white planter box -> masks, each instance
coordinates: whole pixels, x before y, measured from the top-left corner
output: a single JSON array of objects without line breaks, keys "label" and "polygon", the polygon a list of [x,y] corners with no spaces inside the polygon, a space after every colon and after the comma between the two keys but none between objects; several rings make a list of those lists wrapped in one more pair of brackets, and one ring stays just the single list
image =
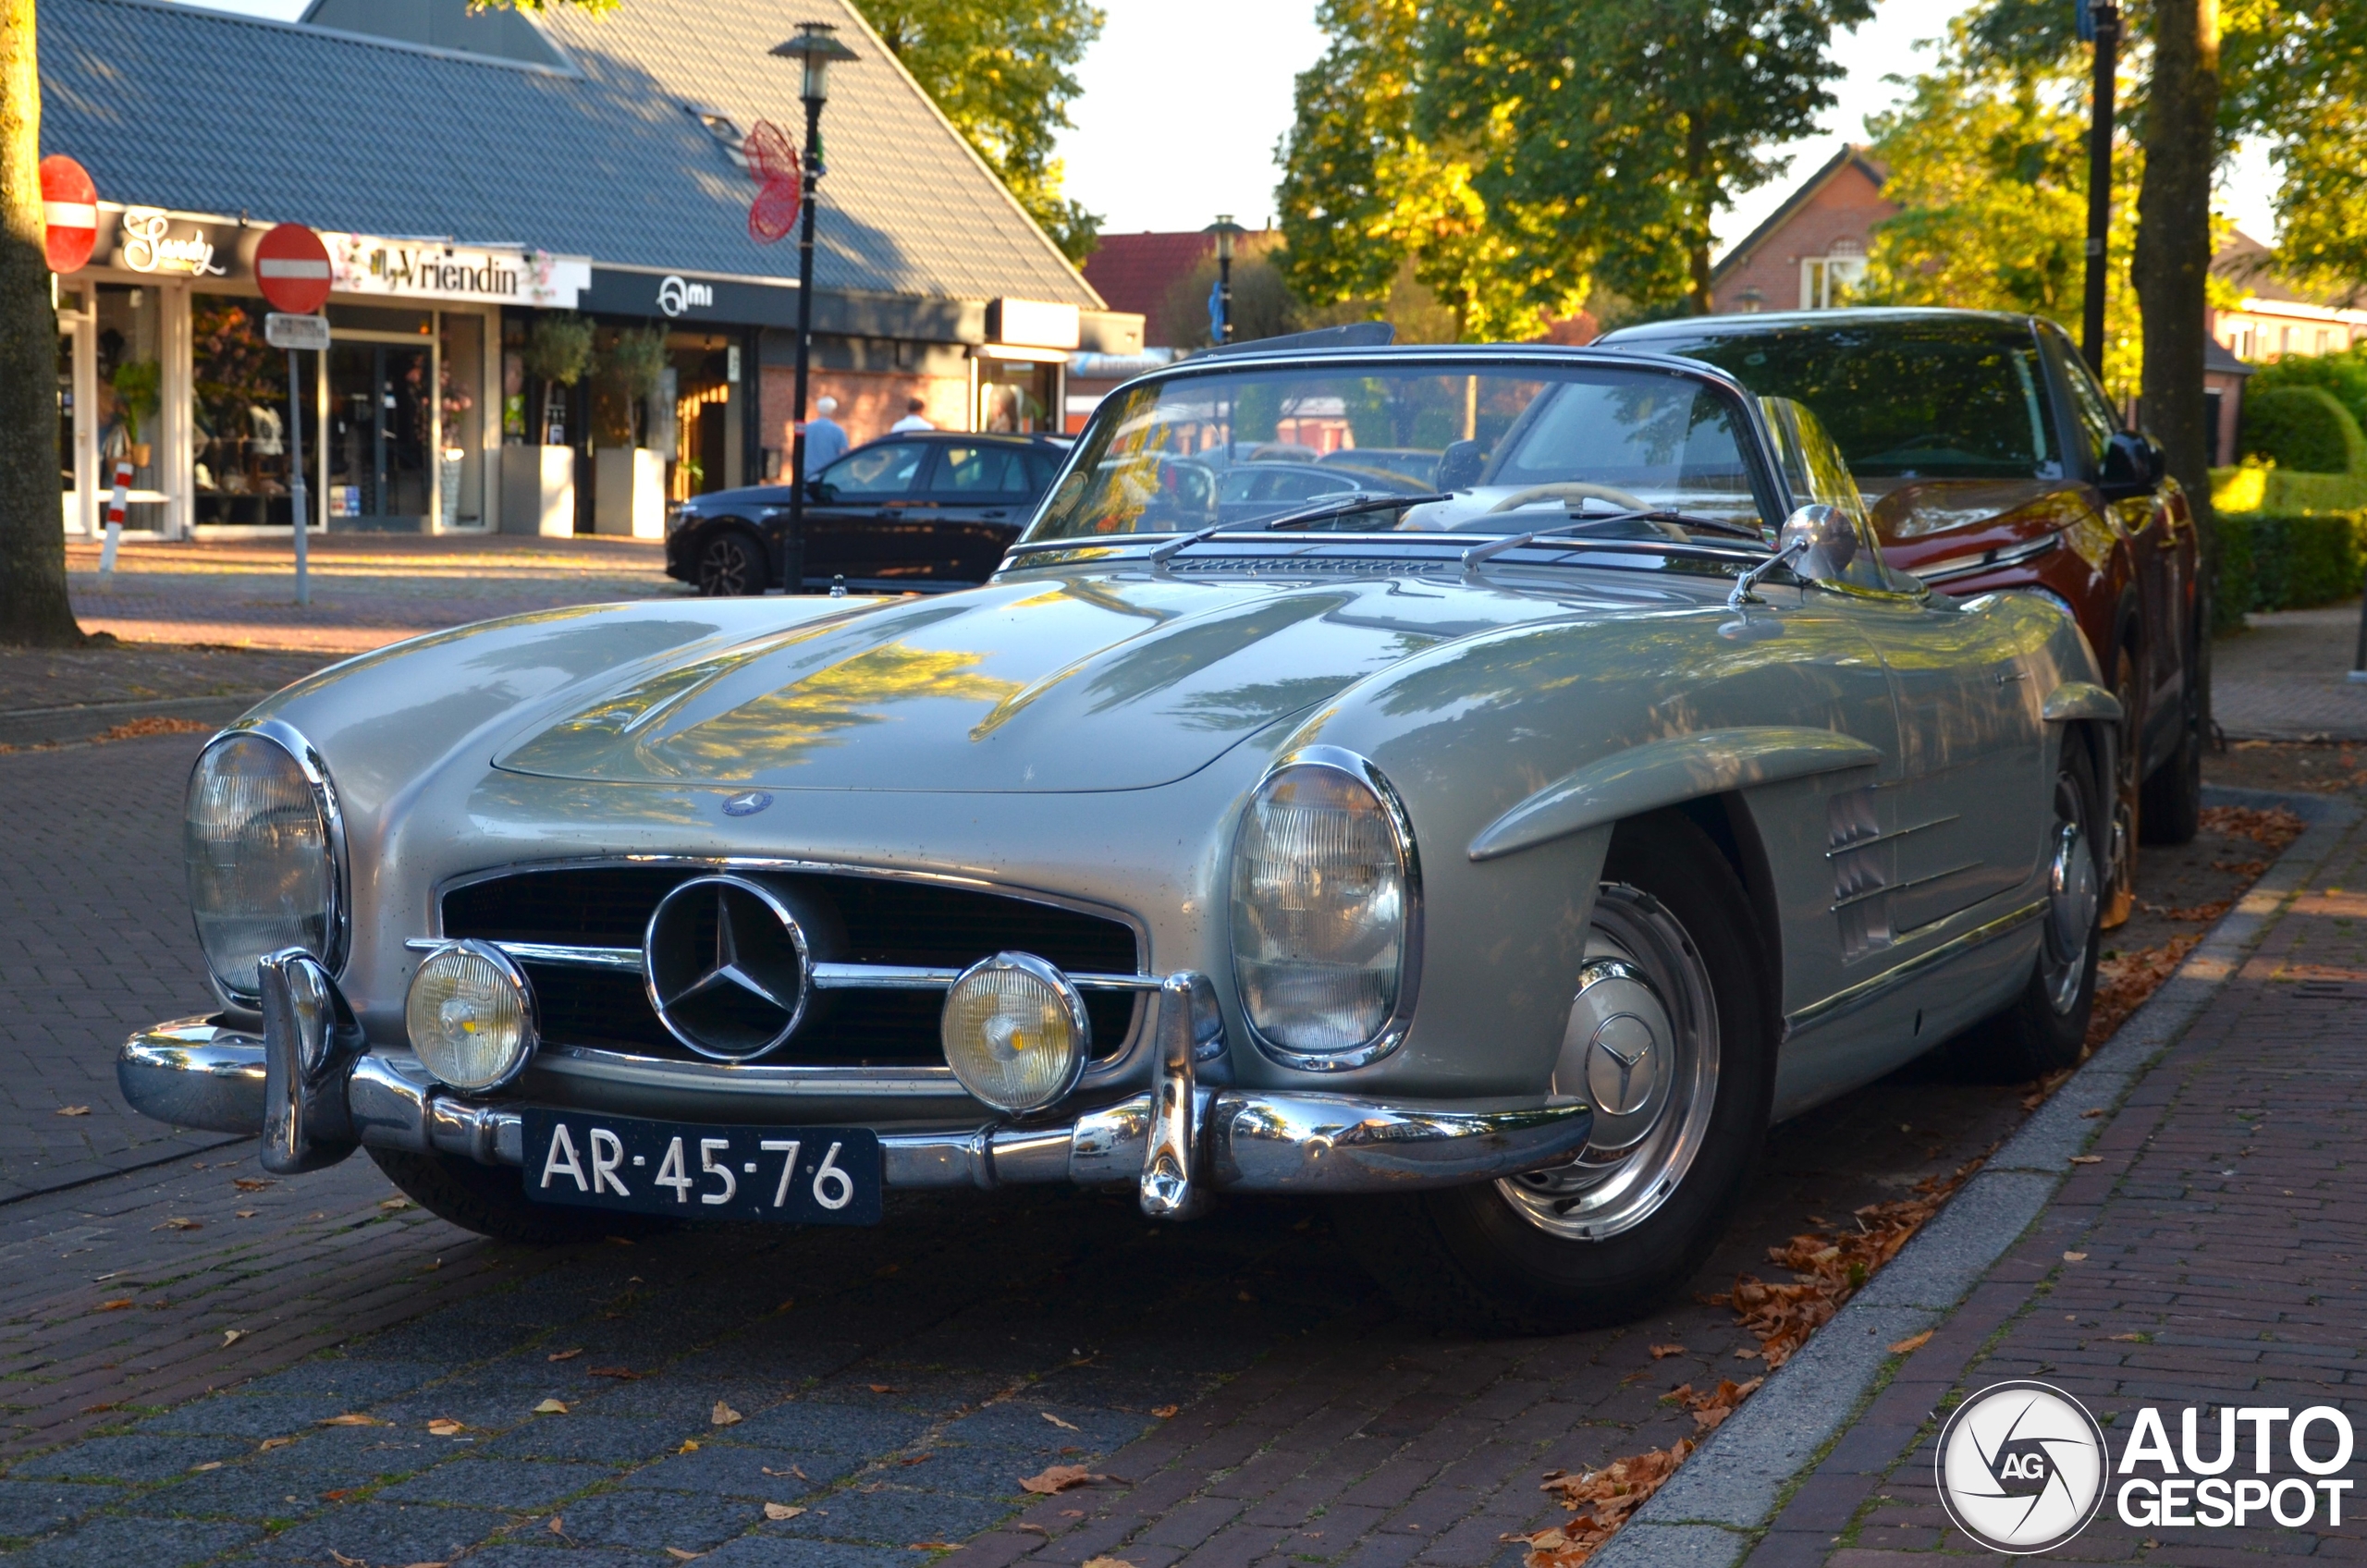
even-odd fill
[{"label": "white planter box", "polygon": [[501,447],[501,533],[572,537],[576,508],[573,448],[561,446],[520,446]]},{"label": "white planter box", "polygon": [[595,454],[595,530],[598,534],[662,540],[665,532],[664,468],[663,454],[648,447],[600,448]]}]

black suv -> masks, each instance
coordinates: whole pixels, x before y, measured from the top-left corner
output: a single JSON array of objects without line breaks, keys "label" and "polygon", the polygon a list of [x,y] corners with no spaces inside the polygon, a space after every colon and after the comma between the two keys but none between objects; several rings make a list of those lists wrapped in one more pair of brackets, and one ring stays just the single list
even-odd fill
[{"label": "black suv", "polygon": [[796,591],[828,590],[839,580],[854,591],[938,591],[978,583],[991,574],[1066,459],[1067,443],[1053,437],[918,432],[886,437],[854,448],[808,481],[801,551],[790,535],[790,486],[779,484],[714,492],[681,505],[668,519],[667,573],[709,595],[755,594],[784,584],[791,556],[803,556]]}]

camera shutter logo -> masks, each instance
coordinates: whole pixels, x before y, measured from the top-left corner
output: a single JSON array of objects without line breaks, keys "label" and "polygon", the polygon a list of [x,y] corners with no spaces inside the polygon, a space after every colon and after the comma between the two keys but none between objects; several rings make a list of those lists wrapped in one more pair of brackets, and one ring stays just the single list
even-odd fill
[{"label": "camera shutter logo", "polygon": [[2075,1399],[2048,1384],[2017,1379],[1985,1388],[1958,1405],[1941,1432],[1936,1463],[1939,1493],[1951,1519],[1980,1545],[2002,1553],[2030,1554],[2058,1547],[2078,1535],[2097,1514],[2108,1488],[2110,1456],[2101,1427]]}]

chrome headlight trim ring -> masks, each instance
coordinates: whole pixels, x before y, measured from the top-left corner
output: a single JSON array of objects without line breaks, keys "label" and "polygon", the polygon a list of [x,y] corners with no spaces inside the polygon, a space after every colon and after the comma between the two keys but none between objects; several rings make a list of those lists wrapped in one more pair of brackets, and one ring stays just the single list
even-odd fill
[{"label": "chrome headlight trim ring", "polygon": [[[205,757],[217,746],[236,738],[250,737],[270,742],[291,759],[307,783],[323,824],[325,843],[329,863],[325,927],[327,951],[315,956],[333,978],[342,979],[351,949],[351,911],[349,854],[345,821],[336,788],[324,758],[301,732],[281,718],[268,717],[227,727],[209,739],[191,766],[190,780]],[[210,961],[206,965],[208,981],[227,1006],[248,1013],[260,1011],[260,991],[247,994],[215,976]]]},{"label": "chrome headlight trim ring", "polygon": [[406,986],[405,1010],[408,1014],[409,992],[428,962],[447,951],[464,950],[489,962],[518,996],[525,1020],[524,1039],[516,1060],[497,1080],[482,1085],[447,1085],[464,1095],[493,1094],[512,1084],[526,1070],[541,1047],[538,1003],[531,979],[521,966],[495,943],[478,938],[457,938],[444,941],[425,954]]},{"label": "chrome headlight trim ring", "polygon": [[1059,998],[1070,1023],[1074,1047],[1070,1063],[1057,1088],[1031,1105],[1006,1105],[984,1098],[963,1077],[950,1048],[945,1051],[949,1071],[967,1094],[1006,1115],[1029,1115],[1060,1103],[1074,1091],[1092,1058],[1091,1022],[1081,993],[1062,970],[1034,953],[1006,949],[982,959],[966,967],[946,991],[949,1005],[961,987],[975,976],[997,970],[1013,970],[1024,974],[1051,990]]},{"label": "chrome headlight trim ring", "polygon": [[[1245,1032],[1259,1053],[1278,1066],[1303,1072],[1341,1072],[1372,1065],[1396,1051],[1408,1034],[1417,996],[1423,958],[1423,893],[1417,849],[1408,811],[1394,787],[1369,759],[1346,748],[1319,743],[1293,751],[1274,762],[1243,798],[1244,810],[1279,774],[1297,766],[1325,767],[1344,773],[1368,788],[1380,804],[1398,854],[1405,905],[1395,1004],[1377,1032],[1361,1045],[1335,1051],[1313,1052],[1295,1049],[1269,1039],[1257,1027],[1241,998],[1237,973],[1233,981]],[[1240,818],[1236,815],[1233,847],[1237,850]],[[1230,887],[1232,851],[1228,851],[1226,878]],[[1233,962],[1228,934],[1229,973]],[[1230,930],[1230,892],[1226,927]]]}]

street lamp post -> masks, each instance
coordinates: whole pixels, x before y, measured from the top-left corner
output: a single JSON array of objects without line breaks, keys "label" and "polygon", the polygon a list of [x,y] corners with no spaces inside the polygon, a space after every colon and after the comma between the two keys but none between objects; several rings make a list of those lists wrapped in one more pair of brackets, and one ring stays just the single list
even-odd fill
[{"label": "street lamp post", "polygon": [[1212,336],[1218,345],[1229,344],[1235,339],[1231,274],[1237,237],[1247,231],[1235,223],[1231,214],[1219,214],[1216,223],[1202,231],[1214,236],[1220,273],[1216,293],[1216,309],[1212,313]]},{"label": "street lamp post", "polygon": [[2079,8],[2081,32],[2091,32],[2094,45],[2091,89],[2091,122],[2089,165],[2089,199],[2082,341],[2082,355],[2100,379],[2103,374],[2114,124],[2117,55],[2122,17],[2116,0],[2084,0]]},{"label": "street lamp post", "polygon": [[[816,228],[819,180],[825,172],[820,130],[821,115],[828,99],[828,71],[832,63],[855,61],[859,56],[837,40],[833,24],[810,21],[798,23],[798,35],[772,48],[771,55],[801,60],[803,70],[801,97],[806,114],[803,149],[797,335],[794,367],[790,515],[783,589],[791,594],[802,591],[803,575],[803,523],[807,404],[809,385]],[[755,375],[760,396],[761,364]]]}]

